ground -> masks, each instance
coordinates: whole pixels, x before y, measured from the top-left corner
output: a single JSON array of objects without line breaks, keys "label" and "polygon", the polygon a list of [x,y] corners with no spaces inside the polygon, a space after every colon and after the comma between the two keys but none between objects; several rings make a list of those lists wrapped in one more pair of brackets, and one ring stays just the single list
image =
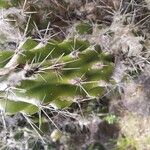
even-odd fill
[{"label": "ground", "polygon": [[[1,27],[0,32],[0,51],[8,50],[15,51],[17,47],[24,38],[29,37],[44,43],[47,39],[59,41],[71,39],[76,39],[89,41],[91,48],[95,47],[101,51],[110,54],[115,68],[109,81],[100,83],[106,87],[106,93],[95,101],[79,101],[79,103],[73,103],[70,107],[65,110],[59,110],[59,113],[53,112],[49,112],[46,108],[45,110],[53,122],[51,122],[47,119],[44,120],[41,128],[43,131],[42,135],[36,133],[27,119],[20,113],[8,116],[1,110],[1,129],[0,142],[2,149],[15,149],[19,150],[36,149],[42,150],[46,149],[71,150],[106,150],[150,150],[150,129],[149,125],[150,121],[150,49],[150,0],[63,0],[43,0],[39,1],[23,0],[8,0],[8,2],[0,2],[1,9],[0,10],[0,23]],[[40,125],[36,119],[38,112],[30,118],[35,119],[35,124]],[[43,142],[39,136],[42,136],[45,142]],[[47,36],[46,32],[48,32],[48,38]]]}]

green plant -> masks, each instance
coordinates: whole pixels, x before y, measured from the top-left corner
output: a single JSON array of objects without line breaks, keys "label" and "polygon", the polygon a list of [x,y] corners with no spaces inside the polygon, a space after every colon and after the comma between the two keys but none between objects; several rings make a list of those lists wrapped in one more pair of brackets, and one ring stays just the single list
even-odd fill
[{"label": "green plant", "polygon": [[135,150],[139,149],[137,148],[138,146],[136,140],[135,140],[131,138],[126,137],[124,138],[120,138],[117,142],[117,148],[114,150],[127,150],[128,149]]},{"label": "green plant", "polygon": [[82,35],[87,34],[93,33],[92,32],[92,26],[90,24],[82,22],[83,23],[79,23],[76,27],[77,32]]},{"label": "green plant", "polygon": [[104,120],[108,122],[109,124],[113,124],[117,122],[117,117],[115,115],[111,114],[107,115],[105,118],[104,116]]},{"label": "green plant", "polygon": [[48,104],[52,104],[60,108],[68,107],[70,105],[74,102],[81,100],[88,99],[95,99],[101,96],[105,91],[105,86],[100,84],[103,81],[108,82],[113,70],[113,64],[111,58],[108,54],[105,54],[100,51],[90,47],[89,43],[87,41],[75,40],[71,40],[59,42],[57,41],[42,42],[38,43],[31,39],[29,39],[23,43],[23,45],[15,52],[6,50],[0,52],[0,60],[1,90],[0,95],[1,97],[0,106],[6,113],[10,114],[14,114],[18,112],[22,112],[30,114],[37,112],[42,109]]}]

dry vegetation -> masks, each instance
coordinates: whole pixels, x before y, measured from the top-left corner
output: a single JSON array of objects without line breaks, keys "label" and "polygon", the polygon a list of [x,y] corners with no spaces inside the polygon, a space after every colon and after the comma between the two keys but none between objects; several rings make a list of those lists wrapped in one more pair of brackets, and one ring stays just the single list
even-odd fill
[{"label": "dry vegetation", "polygon": [[[1,110],[0,129],[0,149],[21,150],[26,150],[30,149],[37,150],[78,150],[150,150],[150,129],[149,125],[150,121],[150,0],[7,0],[7,2],[2,0],[0,12],[0,51],[8,50],[13,51],[18,50],[29,37],[40,43],[39,48],[41,48],[51,40],[55,40],[59,42],[63,40],[76,39],[85,41],[89,41],[91,49],[97,50],[112,55],[111,61],[114,63],[114,70],[109,82],[102,81],[100,84],[105,87],[106,92],[95,101],[88,99],[84,100],[80,99],[69,107],[62,109],[57,109],[52,105],[48,107],[44,106],[42,112],[47,115],[41,119],[37,119],[41,111],[30,116],[26,114],[19,113],[10,116]],[[7,64],[9,69],[0,70],[0,92],[4,87],[3,80],[10,74],[16,65],[13,58],[12,62]],[[8,80],[7,83],[15,85],[22,80],[22,75],[20,78],[15,76],[13,83]],[[3,59],[0,56],[0,63],[3,63]],[[74,46],[75,52],[74,56],[78,55]]]}]

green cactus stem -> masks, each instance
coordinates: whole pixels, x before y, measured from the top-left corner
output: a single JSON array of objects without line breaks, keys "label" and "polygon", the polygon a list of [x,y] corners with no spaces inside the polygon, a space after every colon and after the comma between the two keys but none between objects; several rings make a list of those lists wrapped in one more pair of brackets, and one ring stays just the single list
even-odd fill
[{"label": "green cactus stem", "polygon": [[20,112],[29,114],[33,114],[39,111],[43,106],[52,105],[58,108],[64,108],[68,107],[73,103],[83,99],[95,99],[101,97],[105,92],[105,86],[100,83],[105,82],[109,82],[113,69],[113,64],[110,58],[110,55],[101,52],[95,49],[90,47],[90,45],[87,41],[75,40],[70,40],[61,42],[55,41],[50,41],[46,43],[38,43],[31,39],[27,39],[17,52],[13,52],[8,50],[2,51],[0,53],[0,74],[1,78],[0,85],[0,108],[4,110],[9,114],[14,114]]}]

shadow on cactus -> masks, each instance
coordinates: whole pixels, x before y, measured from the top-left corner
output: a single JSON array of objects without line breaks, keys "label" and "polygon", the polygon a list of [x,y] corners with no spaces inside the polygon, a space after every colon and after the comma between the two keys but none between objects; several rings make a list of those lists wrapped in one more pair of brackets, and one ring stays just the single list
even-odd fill
[{"label": "shadow on cactus", "polygon": [[90,44],[86,41],[77,40],[77,39],[60,42],[56,41],[50,41],[47,43],[38,43],[32,39],[28,39],[28,40],[24,42],[23,46],[15,52],[9,51],[0,51],[0,56],[0,108],[8,114],[14,114],[20,112],[27,114],[33,114],[39,111],[44,109],[45,107],[52,106],[60,109],[69,107],[73,103],[74,103],[89,99],[93,100],[98,98],[102,96],[105,92],[105,85],[103,84],[108,82],[113,70],[113,64],[110,55],[102,53],[101,50],[94,47],[90,47]]}]

